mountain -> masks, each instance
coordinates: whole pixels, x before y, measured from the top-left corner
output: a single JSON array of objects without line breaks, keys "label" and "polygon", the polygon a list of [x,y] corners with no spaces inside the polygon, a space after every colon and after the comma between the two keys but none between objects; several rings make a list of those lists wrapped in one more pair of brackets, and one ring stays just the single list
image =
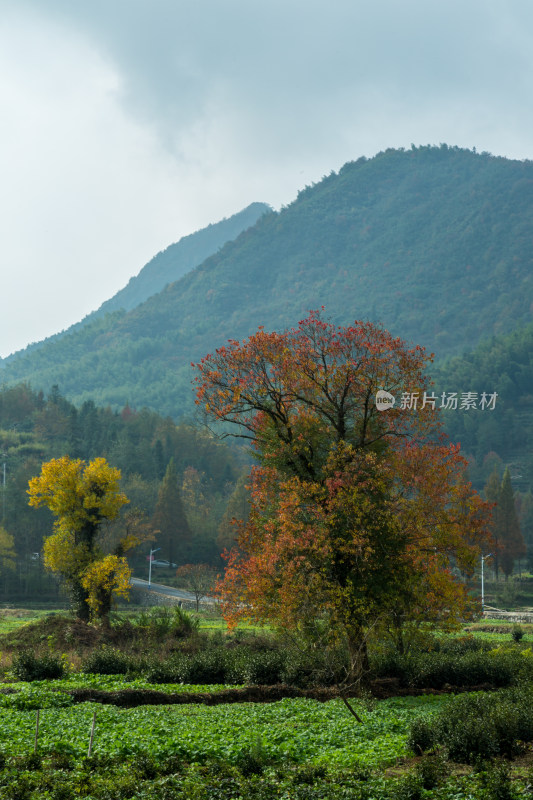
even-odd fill
[{"label": "mountain", "polygon": [[444,145],[383,152],[371,159],[360,158],[300,192],[296,200],[282,211],[261,216],[257,223],[185,275],[129,312],[117,311],[88,321],[84,326],[40,346],[37,350],[16,354],[4,367],[0,379],[8,384],[23,380],[45,390],[58,383],[64,395],[78,403],[90,398],[100,405],[147,407],[176,418],[193,410],[190,364],[230,338],[242,338],[262,325],[269,329],[281,329],[296,323],[309,310],[325,305],[325,314],[341,325],[360,318],[380,321],[395,335],[426,346],[440,359],[472,349],[481,339],[516,329],[530,320],[533,300],[531,234],[533,219],[533,163],[508,160]]},{"label": "mountain", "polygon": [[273,212],[271,207],[264,203],[255,202],[233,215],[185,237],[156,254],[141,270],[138,275],[131,278],[126,286],[95,310],[65,331],[59,332],[42,341],[30,344],[25,349],[12,354],[0,360],[0,367],[8,363],[13,359],[29,353],[59,339],[67,333],[72,333],[93,320],[116,310],[131,310],[181,277],[203,261],[256,222],[262,215]]},{"label": "mountain", "polygon": [[102,304],[99,309],[88,316],[86,320],[117,310],[123,309],[129,311],[180,278],[222,247],[226,243],[234,239],[243,231],[253,226],[261,216],[272,211],[271,207],[264,203],[255,202],[233,215],[181,239],[160,252],[143,267],[137,276],[131,278],[127,285],[111,298]]}]

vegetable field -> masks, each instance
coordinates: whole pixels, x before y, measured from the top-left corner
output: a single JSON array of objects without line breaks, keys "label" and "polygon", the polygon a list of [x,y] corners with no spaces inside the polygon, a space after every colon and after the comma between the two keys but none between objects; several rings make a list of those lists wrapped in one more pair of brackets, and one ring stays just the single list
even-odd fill
[{"label": "vegetable field", "polygon": [[431,697],[396,699],[381,702],[371,711],[358,707],[365,724],[358,725],[340,700],[325,703],[304,699],[287,699],[276,703],[260,704],[245,703],[210,707],[194,704],[182,706],[143,706],[133,709],[123,709],[91,703],[73,705],[71,696],[49,689],[44,683],[39,686],[31,686],[16,694],[3,696],[0,720],[0,749],[21,755],[33,750],[36,724],[36,707],[41,707],[38,748],[43,754],[65,749],[79,760],[87,753],[92,719],[96,710],[96,724],[92,751],[97,755],[118,756],[146,753],[156,758],[177,755],[188,761],[218,759],[236,763],[243,752],[259,747],[268,762],[275,763],[286,761],[347,767],[362,766],[373,767],[389,765],[405,753],[409,723],[415,715],[426,713],[441,704],[442,700]]},{"label": "vegetable field", "polygon": [[[0,687],[0,800],[303,800],[514,800],[531,796],[533,781],[533,722],[533,661],[528,629],[522,642],[508,632],[484,631],[466,637],[438,636],[403,656],[377,646],[370,657],[375,683],[369,684],[368,695],[350,701],[361,719],[361,725],[327,685],[308,683],[314,676],[273,636],[247,631],[227,637],[220,631],[199,632],[196,625],[183,626],[186,615],[159,610],[133,616],[121,635],[121,627],[109,631],[116,640],[85,645],[85,627],[77,639],[68,620],[55,616],[4,636],[4,677]],[[290,667],[300,686],[279,679]],[[411,691],[425,692],[418,697],[406,696]],[[484,639],[499,633],[500,642]],[[468,694],[476,685],[484,690]]]}]

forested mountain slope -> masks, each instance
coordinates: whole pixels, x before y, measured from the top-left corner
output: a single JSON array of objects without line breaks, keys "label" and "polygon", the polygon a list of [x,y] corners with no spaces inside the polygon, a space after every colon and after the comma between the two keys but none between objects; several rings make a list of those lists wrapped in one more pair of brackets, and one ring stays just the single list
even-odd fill
[{"label": "forested mountain slope", "polygon": [[503,467],[509,464],[514,488],[524,491],[533,490],[533,324],[504,336],[494,337],[478,346],[473,352],[449,360],[433,371],[437,397],[441,391],[474,392],[480,397],[482,392],[498,394],[494,410],[445,411],[444,416],[447,434],[455,441],[461,442],[462,448],[469,459],[471,477],[478,487],[482,488],[494,466]]},{"label": "forested mountain slope", "polygon": [[128,313],[115,312],[26,354],[19,354],[6,365],[0,377],[8,383],[23,379],[44,390],[57,383],[64,394],[78,403],[90,398],[99,404],[147,406],[176,418],[192,409],[191,363],[231,338],[242,338],[262,325],[271,330],[293,325],[310,309],[325,306],[325,313],[339,324],[365,318],[383,322],[393,334],[428,347],[439,359],[474,347],[481,339],[516,328],[530,320],[533,300],[531,232],[533,228],[533,164],[442,146],[387,151],[371,159],[349,163],[314,186],[305,188],[290,206],[260,218],[256,224],[175,283]]},{"label": "forested mountain slope", "polygon": [[182,238],[154,256],[141,270],[138,275],[131,278],[126,286],[105,302],[101,306],[65,331],[61,331],[42,341],[30,344],[27,348],[12,354],[4,360],[4,364],[57,341],[66,334],[70,334],[98,318],[117,310],[131,310],[200,264],[209,256],[215,253],[225,244],[234,239],[242,232],[255,224],[262,215],[273,212],[271,207],[264,203],[255,202],[233,215]]},{"label": "forested mountain slope", "polygon": [[119,309],[131,310],[153,295],[163,290],[165,286],[177,280],[198,265],[228,242],[233,240],[243,231],[253,226],[262,215],[272,210],[267,204],[256,202],[228,218],[182,238],[159,253],[144,266],[137,276],[131,278],[127,285],[115,295],[104,303],[92,316],[100,316]]}]

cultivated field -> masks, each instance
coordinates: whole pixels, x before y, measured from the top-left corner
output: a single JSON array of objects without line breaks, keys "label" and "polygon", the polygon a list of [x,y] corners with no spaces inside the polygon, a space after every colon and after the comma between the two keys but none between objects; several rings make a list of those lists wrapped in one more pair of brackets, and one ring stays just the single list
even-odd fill
[{"label": "cultivated field", "polygon": [[[169,800],[191,798],[198,800],[325,800],[387,798],[497,798],[530,797],[531,771],[527,720],[533,718],[531,629],[523,625],[521,637],[511,635],[514,627],[487,620],[460,634],[432,638],[402,658],[376,641],[372,648],[370,681],[362,696],[349,698],[362,722],[357,722],[333,686],[319,686],[320,664],[307,672],[270,631],[244,630],[227,637],[219,620],[157,609],[116,620],[106,642],[74,624],[65,613],[4,611],[0,625],[4,677],[0,693],[0,798],[7,800],[34,798],[104,800]],[[481,744],[464,743],[454,732],[461,729],[478,740]],[[194,673],[203,680],[192,683]]]}]

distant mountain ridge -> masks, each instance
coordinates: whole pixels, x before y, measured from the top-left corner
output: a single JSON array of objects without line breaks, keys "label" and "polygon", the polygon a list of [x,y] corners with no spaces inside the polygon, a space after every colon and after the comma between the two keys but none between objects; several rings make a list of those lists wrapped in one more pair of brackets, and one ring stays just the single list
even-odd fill
[{"label": "distant mountain ridge", "polygon": [[139,305],[151,296],[160,292],[169,284],[174,282],[215,253],[226,243],[233,240],[241,233],[254,225],[261,216],[272,211],[271,207],[264,203],[254,202],[241,211],[194,233],[183,237],[176,243],[172,244],[152,258],[141,270],[138,275],[131,278],[126,286],[103,304],[88,319],[121,309],[128,311]]},{"label": "distant mountain ridge", "polygon": [[98,317],[120,310],[129,311],[180,278],[245,230],[254,225],[262,215],[273,212],[267,203],[255,202],[230,217],[221,220],[182,238],[154,256],[127,285],[95,310],[66,330],[53,335],[42,341],[34,343],[4,359],[5,363],[77,330]]},{"label": "distant mountain ridge", "polygon": [[361,318],[382,322],[394,334],[433,350],[439,359],[471,349],[483,338],[514,330],[530,321],[533,308],[533,164],[445,146],[389,151],[350,163],[299,193],[298,198],[279,213],[269,213],[194,269],[129,312],[119,311],[87,321],[86,325],[31,352],[16,354],[0,373],[3,382],[29,381],[33,387],[47,390],[55,383],[69,399],[79,403],[90,398],[100,405],[148,407],[176,418],[193,410],[190,364],[226,341],[245,337],[262,325],[271,330],[294,325],[308,310],[322,306],[335,323],[345,324]]}]

